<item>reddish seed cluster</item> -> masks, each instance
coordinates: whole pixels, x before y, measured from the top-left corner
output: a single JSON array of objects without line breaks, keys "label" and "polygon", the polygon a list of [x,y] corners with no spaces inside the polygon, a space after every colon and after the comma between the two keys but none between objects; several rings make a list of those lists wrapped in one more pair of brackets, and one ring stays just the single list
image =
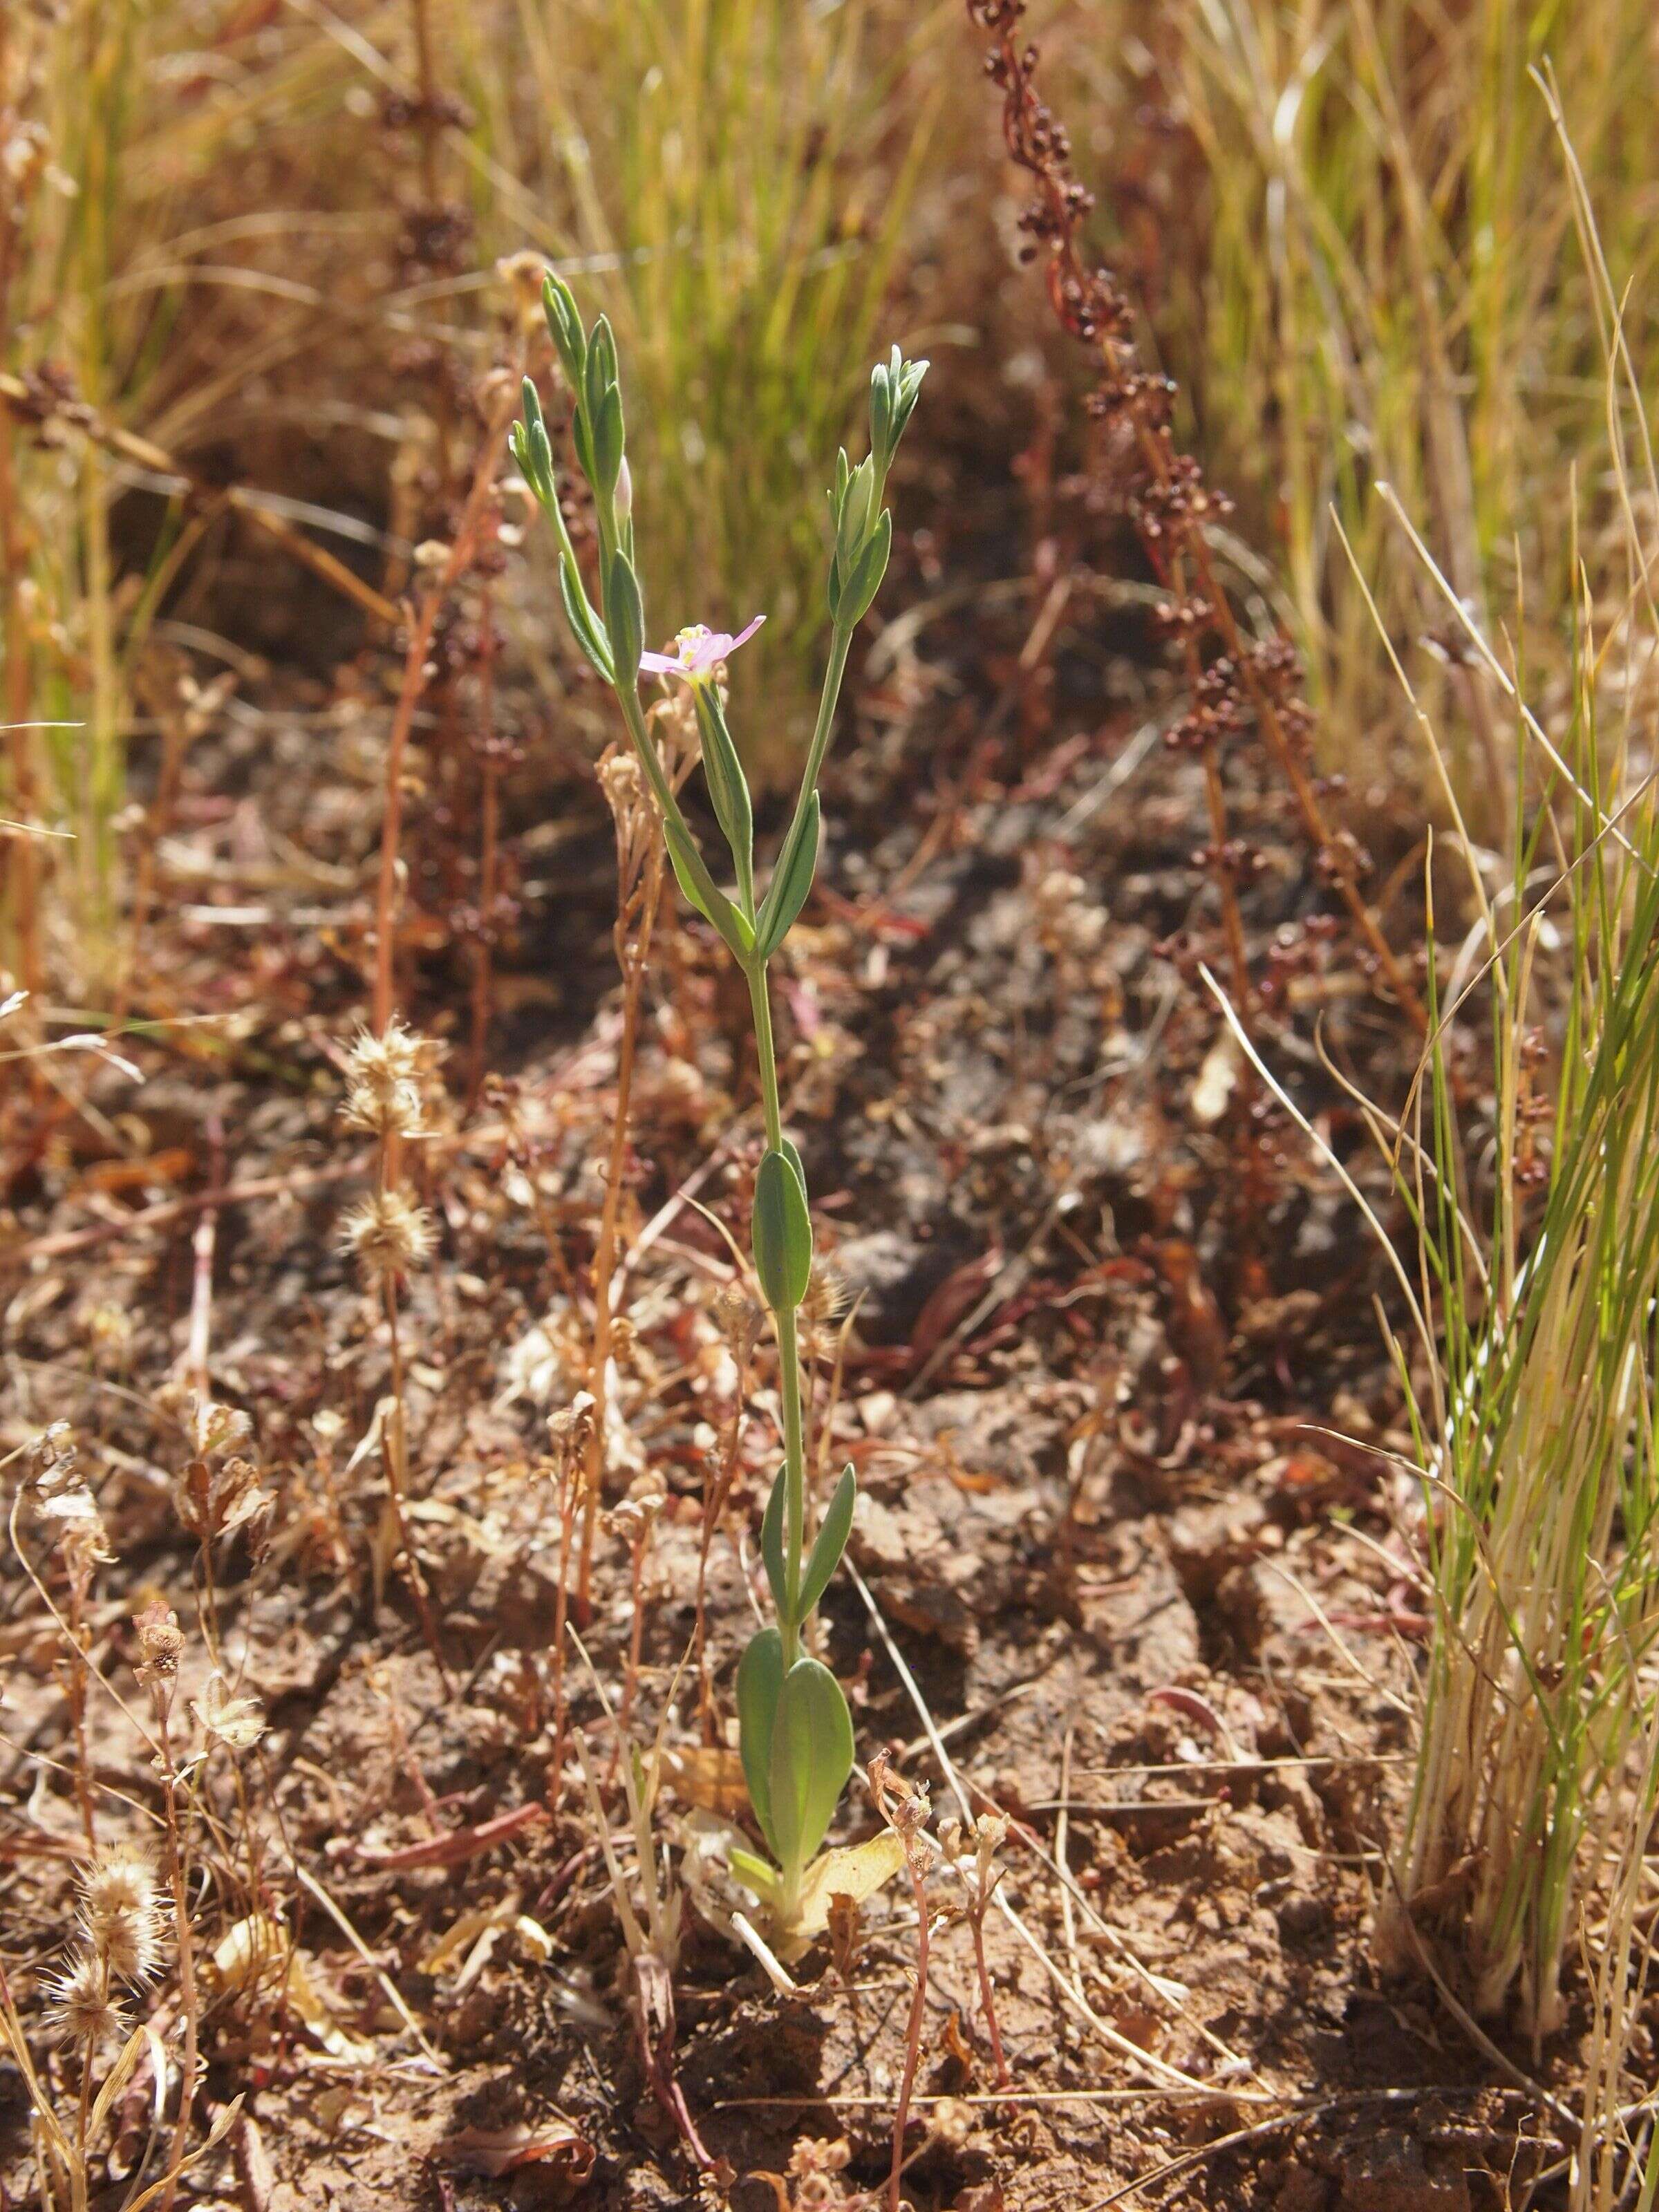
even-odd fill
[{"label": "reddish seed cluster", "polygon": [[428,81],[428,67],[422,64],[423,89],[415,94],[392,93],[381,105],[380,123],[386,133],[412,138],[422,149],[422,202],[404,207],[399,256],[410,272],[454,273],[467,264],[474,227],[471,212],[463,202],[442,199],[437,193],[435,150],[447,131],[469,131],[474,120],[465,103]]},{"label": "reddish seed cluster", "polygon": [[1358,890],[1369,863],[1355,840],[1329,825],[1321,802],[1325,791],[1309,764],[1312,718],[1300,698],[1297,657],[1288,639],[1249,640],[1214,573],[1207,532],[1231,508],[1225,496],[1206,483],[1197,461],[1176,449],[1170,428],[1173,384],[1143,368],[1133,344],[1131,307],[1110,270],[1085,258],[1081,233],[1093,206],[1092,196],[1073,173],[1070,137],[1034,86],[1039,50],[1019,35],[1026,0],[967,0],[969,20],[994,36],[986,72],[1002,95],[1004,141],[1010,157],[1035,180],[1035,197],[1020,218],[1027,260],[1044,255],[1049,301],[1062,327],[1096,356],[1100,377],[1087,408],[1101,431],[1099,503],[1127,514],[1168,597],[1155,619],[1158,631],[1181,651],[1192,698],[1170,740],[1202,760],[1212,835],[1200,858],[1216,884],[1231,984],[1242,1004],[1255,996],[1234,885],[1261,863],[1228,830],[1221,764],[1223,750],[1249,735],[1256,738],[1287,786],[1324,879],[1346,905],[1367,970],[1382,975],[1397,1000],[1421,1022],[1419,998]]},{"label": "reddish seed cluster", "polygon": [[388,131],[416,131],[452,128],[463,133],[471,131],[475,118],[465,103],[454,96],[436,90],[427,97],[395,92],[389,94],[380,106],[381,125]]}]

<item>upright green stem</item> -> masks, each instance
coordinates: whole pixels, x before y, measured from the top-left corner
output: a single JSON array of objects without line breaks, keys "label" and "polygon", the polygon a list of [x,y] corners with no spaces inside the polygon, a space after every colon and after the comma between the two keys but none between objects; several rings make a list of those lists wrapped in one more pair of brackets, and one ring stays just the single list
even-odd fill
[{"label": "upright green stem", "polygon": [[[805,1455],[800,1366],[795,1310],[790,1307],[773,1311],[779,1351],[786,1467],[786,1550],[791,1618],[779,1621],[786,1672],[799,1656],[799,1623],[793,1617],[801,1579],[805,1522]],[[773,1151],[781,1150],[783,1138],[775,1052],[765,963],[758,963],[748,969],[768,1145]]]},{"label": "upright green stem", "polygon": [[761,962],[747,970],[751,1000],[768,1145],[772,1150],[781,1150],[783,1141],[779,1089],[766,964]]},{"label": "upright green stem", "polygon": [[817,787],[830,740],[852,639],[853,630],[838,623],[834,629],[815,726],[791,824],[793,830]]}]

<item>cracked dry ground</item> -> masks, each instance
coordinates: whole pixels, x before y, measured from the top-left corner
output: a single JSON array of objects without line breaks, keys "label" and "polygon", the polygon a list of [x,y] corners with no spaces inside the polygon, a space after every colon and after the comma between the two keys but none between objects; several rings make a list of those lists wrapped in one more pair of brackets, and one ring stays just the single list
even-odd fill
[{"label": "cracked dry ground", "polygon": [[[1498,2203],[1524,2115],[1419,1995],[1383,1985],[1364,1948],[1408,1739],[1403,1703],[1420,1601],[1395,1529],[1401,1478],[1386,1459],[1328,1431],[1393,1445],[1395,1405],[1371,1307],[1378,1262],[1294,1133],[1254,1112],[1212,1006],[1160,946],[1202,902],[1189,865],[1200,795],[1174,758],[1132,737],[1128,714],[992,781],[984,757],[953,750],[924,670],[866,696],[857,776],[843,774],[826,859],[781,993],[793,1115],[818,1200],[819,1247],[853,1305],[817,1328],[823,1465],[856,1464],[863,1488],[851,1557],[825,1607],[825,1656],[848,1686],[864,1759],[884,1746],[944,1814],[957,1786],[1013,1820],[988,1942],[1012,2092],[996,2096],[967,1930],[959,1920],[934,1945],[907,2193],[918,2206],[1100,2207],[1166,2168],[1138,2201],[1364,2212]],[[224,1760],[205,1786],[225,1847],[203,1879],[209,2105],[239,2091],[258,2130],[192,2169],[187,2193],[279,2208],[693,2204],[699,2179],[653,2095],[627,2014],[626,1954],[574,1763],[553,1816],[447,1865],[410,1849],[545,1799],[558,1521],[546,1419],[583,1379],[582,1289],[597,1208],[617,1047],[606,832],[589,787],[559,793],[517,973],[504,977],[512,1074],[466,1123],[453,1111],[420,1172],[441,1225],[441,1259],[410,1288],[406,1323],[415,1525],[453,1686],[444,1687],[400,1575],[368,1571],[382,1479],[377,1452],[356,1450],[387,1382],[385,1338],[338,1255],[358,1140],[342,1138],[330,1056],[349,1034],[349,963],[316,909],[301,843],[349,886],[371,835],[344,786],[337,793],[289,773],[300,736],[215,763],[236,806],[181,841],[259,880],[273,913],[228,1063],[143,1049],[137,1092],[100,1080],[104,1110],[138,1115],[146,1146],[197,1163],[221,1130],[232,1182],[283,1176],[216,1224],[210,1370],[216,1395],[250,1412],[276,1503],[263,1555],[223,1561],[222,1634],[270,1722],[238,1798]],[[654,964],[630,1164],[615,1478],[666,1486],[646,1565],[643,1673],[634,1723],[647,1741],[672,1693],[659,1834],[677,1863],[687,1798],[720,1762],[697,1744],[689,1649],[702,1497],[733,1414],[734,1366],[714,1304],[757,1148],[741,1010],[717,946],[665,924]],[[6,1288],[7,1448],[50,1419],[74,1422],[118,1556],[100,1573],[94,1651],[113,1679],[131,1680],[131,1614],[160,1593],[193,1626],[192,1552],[173,1511],[181,1439],[157,1393],[184,1344],[193,1217],[64,1250],[129,1197],[71,1142],[15,1194],[20,1237],[34,1247]],[[840,1960],[811,1956],[797,1995],[689,1912],[673,1995],[684,2098],[741,2207],[835,2203],[881,2181],[915,1955],[915,1914],[899,1889],[872,1899]],[[33,1592],[11,1566],[3,1646],[8,1969],[25,1978],[60,1942],[70,1907],[74,1804],[55,1649]],[[1361,1073],[1398,1071],[1401,1042],[1337,943],[1265,1046],[1357,1160],[1362,1144],[1307,1040],[1322,1012],[1329,1047]],[[775,1464],[769,1353],[760,1354],[732,1504],[709,1554],[716,1739],[750,1618],[758,1511]],[[1255,942],[1318,902],[1274,808],[1240,788],[1268,854],[1249,896]],[[632,1626],[623,1533],[602,1532],[586,1645],[614,1702]],[[134,1741],[106,1701],[94,1709],[94,1769],[121,1800],[155,1796]],[[288,1990],[247,1967],[246,1925],[270,1915],[301,1948]],[[613,1741],[586,1673],[571,1662],[603,1785]],[[15,2076],[0,2077],[8,2168],[26,2124]],[[210,933],[179,928],[180,976],[203,968]],[[841,1816],[843,1838],[876,1819],[856,1781]],[[413,1013],[442,1030],[442,973]]]}]

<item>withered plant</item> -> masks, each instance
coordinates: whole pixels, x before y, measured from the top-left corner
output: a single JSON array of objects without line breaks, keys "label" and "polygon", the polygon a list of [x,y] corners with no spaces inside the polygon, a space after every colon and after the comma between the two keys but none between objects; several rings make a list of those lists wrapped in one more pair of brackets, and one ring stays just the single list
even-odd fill
[{"label": "withered plant", "polygon": [[927,1885],[939,1857],[939,1847],[927,1832],[932,1808],[926,1785],[911,1785],[893,1770],[885,1753],[878,1753],[871,1762],[868,1777],[872,1796],[889,1829],[899,1842],[918,1917],[918,1943],[913,1995],[907,2021],[904,2063],[894,2120],[891,2162],[887,2195],[888,2212],[900,2212],[902,2180],[905,2164],[904,2142],[912,2098],[920,2067],[925,2021],[932,1912]]},{"label": "withered plant", "polygon": [[1298,694],[1299,670],[1294,647],[1282,635],[1257,639],[1246,630],[1218,570],[1210,533],[1229,511],[1226,497],[1208,484],[1197,461],[1179,449],[1171,429],[1172,384],[1144,365],[1134,340],[1133,306],[1111,270],[1090,259],[1084,237],[1095,201],[1074,172],[1069,134],[1036,88],[1039,50],[1022,33],[1027,0],[967,0],[969,20],[994,35],[986,72],[1002,95],[1004,142],[1010,159],[1033,178],[1036,194],[1020,218],[1027,259],[1042,261],[1048,299],[1061,328],[1094,358],[1099,376],[1087,404],[1097,429],[1094,465],[1106,504],[1127,513],[1165,596],[1158,625],[1180,652],[1188,701],[1167,741],[1200,761],[1211,835],[1199,858],[1216,886],[1227,970],[1239,1005],[1248,1007],[1255,995],[1238,894],[1254,856],[1230,824],[1224,766],[1229,753],[1252,733],[1289,789],[1322,876],[1342,901],[1356,934],[1361,959],[1420,1030],[1425,1022],[1420,994],[1362,891],[1368,859],[1351,832],[1334,823],[1311,757],[1311,716]]},{"label": "withered plant", "polygon": [[[592,1267],[593,1317],[588,1384],[593,1407],[582,1517],[578,1596],[585,1611],[590,1602],[593,1536],[604,1486],[610,1423],[613,1289],[643,993],[663,884],[664,850],[655,810],[635,753],[612,746],[599,763],[599,779],[615,823],[619,905],[612,939],[623,984],[616,1090],[599,1224]],[[669,784],[678,792],[696,763],[696,726],[684,697],[671,696],[651,709],[650,725],[661,734]]]},{"label": "withered plant", "polygon": [[377,1592],[387,1553],[402,1556],[426,1642],[441,1675],[447,1679],[431,1595],[406,1517],[409,1457],[404,1363],[399,1323],[399,1291],[407,1277],[430,1261],[437,1235],[431,1214],[413,1197],[404,1180],[405,1152],[427,1133],[426,1084],[431,1074],[430,1047],[391,1013],[379,1033],[365,1029],[349,1054],[343,1117],[349,1125],[376,1138],[375,1189],[347,1213],[341,1225],[341,1241],[358,1264],[365,1286],[385,1316],[391,1365],[390,1389],[376,1413],[376,1435],[386,1477],[386,1522],[374,1552]]}]

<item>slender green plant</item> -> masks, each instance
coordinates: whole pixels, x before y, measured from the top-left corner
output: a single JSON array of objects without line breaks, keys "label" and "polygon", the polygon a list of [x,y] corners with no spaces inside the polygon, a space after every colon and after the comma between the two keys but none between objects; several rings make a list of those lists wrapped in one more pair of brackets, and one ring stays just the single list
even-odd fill
[{"label": "slender green plant", "polygon": [[663,605],[696,604],[702,578],[714,573],[737,603],[767,606],[766,628],[731,673],[734,714],[751,780],[782,787],[797,775],[815,714],[821,582],[818,517],[798,493],[803,466],[851,436],[886,307],[913,268],[927,188],[956,179],[944,96],[954,64],[952,0],[912,8],[872,0],[811,8],[792,0],[506,1],[459,28],[458,88],[478,118],[471,149],[504,167],[523,192],[479,191],[481,237],[501,252],[527,243],[580,281],[588,313],[605,308],[628,364],[632,467],[651,483],[651,535],[640,564],[648,593]]},{"label": "slender green plant", "polygon": [[[527,379],[512,444],[520,471],[557,533],[562,606],[580,648],[614,693],[659,811],[667,852],[684,895],[724,941],[749,984],[767,1139],[756,1180],[751,1236],[757,1279],[774,1321],[780,1358],[784,1457],[763,1516],[761,1549],[777,1618],[747,1646],[737,1680],[742,1761],[751,1803],[776,1869],[744,1854],[738,1867],[787,1928],[798,1914],[803,1875],[827,1830],[854,1759],[851,1717],[835,1675],[804,1650],[804,1632],[838,1564],[851,1528],[857,1486],[848,1465],[809,1547],[799,1309],[809,1286],[813,1237],[799,1152],[784,1134],[768,969],[805,902],[817,863],[820,829],[819,781],[854,632],[874,599],[888,562],[893,526],[884,497],[891,460],[915,406],[927,362],[906,362],[897,348],[871,374],[869,455],[854,467],[842,450],[830,499],[834,533],[827,592],[831,643],[813,732],[792,817],[763,898],[756,892],[751,795],[726,719],[720,674],[729,656],[760,628],[759,615],[738,635],[686,628],[665,654],[647,650],[616,343],[605,316],[586,331],[569,288],[550,274],[543,289],[547,323],[574,402],[571,434],[577,463],[593,492],[600,605],[592,605],[560,505],[553,450],[534,382]],[[717,886],[652,742],[639,696],[642,673],[687,684],[693,696],[707,793],[732,864],[735,896]]]},{"label": "slender green plant", "polygon": [[[1650,668],[1659,638],[1650,534],[1659,490],[1641,383],[1625,335],[1626,293],[1613,281],[1553,80],[1540,76],[1565,160],[1605,366],[1606,471],[1623,517],[1624,588],[1596,598],[1569,506],[1574,684],[1550,731],[1524,701],[1533,682],[1528,629],[1511,678],[1441,572],[1430,571],[1483,667],[1503,678],[1516,721],[1514,871],[1504,900],[1492,898],[1472,858],[1468,875],[1486,959],[1442,1005],[1431,957],[1431,1046],[1422,1088],[1422,1131],[1401,1182],[1420,1227],[1425,1313],[1438,1311],[1441,1340],[1425,1364],[1430,1390],[1413,1413],[1427,1490],[1428,1568],[1436,1608],[1414,1784],[1378,1934],[1382,1956],[1414,1960],[1426,1927],[1440,1936],[1480,2014],[1513,2008],[1537,2045],[1563,2019],[1562,1968],[1602,1879],[1626,1896],[1631,1840],[1640,1856],[1652,1823],[1651,1746],[1659,1717],[1659,787],[1651,772]],[[1467,1146],[1448,1050],[1448,1023],[1474,991],[1488,999],[1493,1056],[1492,1128],[1477,1157]],[[1609,1993],[1627,1988],[1615,1915],[1600,1952],[1595,2094],[1605,2100],[1626,2062],[1632,2014]],[[1449,760],[1436,748],[1437,772],[1467,855],[1476,849],[1459,812]],[[1520,795],[1536,787],[1545,801],[1528,818]]]}]

